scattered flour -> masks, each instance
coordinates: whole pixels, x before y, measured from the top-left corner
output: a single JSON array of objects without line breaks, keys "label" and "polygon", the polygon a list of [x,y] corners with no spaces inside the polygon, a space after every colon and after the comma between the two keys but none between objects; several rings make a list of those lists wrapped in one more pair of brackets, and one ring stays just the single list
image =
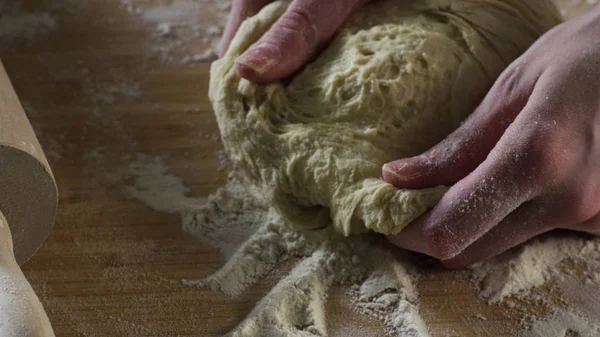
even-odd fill
[{"label": "scattered flour", "polygon": [[591,323],[579,314],[569,311],[570,310],[559,309],[544,319],[536,321],[526,333],[522,337],[545,337],[549,336],[572,337],[596,337],[600,335],[600,325],[597,324],[598,322]]},{"label": "scattered flour", "polygon": [[101,81],[92,81],[91,77],[83,76],[82,79],[82,86],[83,92],[86,98],[96,105],[110,105],[115,103],[117,99],[132,99],[138,97],[140,93],[139,84],[133,80],[126,77],[125,73],[118,73],[114,72],[112,78],[105,82]]},{"label": "scattered flour", "polygon": [[277,332],[277,336],[325,336],[324,305],[332,284],[355,284],[353,296],[357,309],[381,319],[389,329],[403,336],[429,336],[426,326],[418,313],[418,295],[413,282],[414,270],[404,261],[384,250],[382,237],[369,235],[344,238],[330,227],[322,230],[299,232],[284,222],[276,212],[262,203],[236,175],[231,175],[227,185],[204,200],[186,197],[187,189],[180,179],[170,174],[160,159],[140,155],[129,168],[127,176],[131,183],[125,187],[125,192],[130,196],[143,201],[159,211],[182,214],[182,230],[219,249],[228,260],[218,271],[201,280],[182,280],[185,285],[208,287],[232,296],[238,295],[283,262],[292,258],[300,259],[291,272],[283,279],[260,301],[252,312],[228,336],[262,336]]},{"label": "scattered flour", "polygon": [[360,285],[355,285],[350,292],[351,297],[359,312],[373,316],[384,322],[387,334],[391,335],[395,334],[408,337],[429,336],[427,327],[418,311],[418,295],[414,285],[416,274],[414,270],[407,269],[409,265],[406,261],[394,260],[377,266],[366,280]]},{"label": "scattered flour", "polygon": [[130,186],[125,186],[125,190],[128,195],[137,199],[142,200],[155,210],[176,214],[189,211],[204,201],[203,199],[189,198],[183,198],[189,191],[180,178],[168,173],[168,169],[162,160],[157,157],[146,156],[138,154],[133,162],[132,161],[128,169],[128,173],[134,180],[134,185]]},{"label": "scattered flour", "polygon": [[[523,335],[528,337],[565,336],[598,336],[600,332],[600,295],[596,295],[600,280],[600,240],[588,237],[559,234],[544,236],[516,249],[472,267],[472,275],[480,290],[479,295],[490,302],[502,302],[506,297],[517,298],[532,303],[542,304],[551,311],[547,317],[530,317],[531,321],[523,331]],[[542,286],[546,288],[539,292],[531,291]]]},{"label": "scattered flour", "polygon": [[580,256],[585,248],[594,243],[582,238],[564,237],[566,238],[544,237],[484,262],[471,266],[473,279],[480,286],[480,296],[492,302],[501,302],[505,297],[514,296],[520,297],[526,296],[531,289],[543,285],[555,275],[562,273],[555,267],[566,259]]},{"label": "scattered flour", "polygon": [[[349,295],[357,312],[373,316],[383,322],[388,335],[417,337],[430,336],[427,326],[419,312],[419,300],[416,288],[417,267],[401,254],[392,256],[379,237],[370,235],[342,238],[330,228],[301,232],[296,231],[283,221],[276,212],[261,202],[237,175],[231,174],[226,186],[204,199],[185,197],[188,190],[181,179],[169,173],[163,161],[155,157],[137,155],[127,171],[128,183],[124,189],[128,195],[144,202],[156,210],[181,215],[183,231],[219,249],[228,261],[217,271],[201,280],[182,280],[183,285],[206,287],[233,296],[238,295],[285,261],[296,258],[299,262],[256,306],[240,324],[227,335],[232,337],[280,336],[325,336],[324,303],[333,284],[350,285]],[[564,337],[567,330],[578,336],[597,336],[597,328],[600,324],[600,298],[582,296],[581,288],[584,284],[590,292],[600,284],[600,242],[589,237],[568,235],[548,235],[471,268],[472,278],[479,288],[479,295],[491,303],[505,302],[508,307],[516,307],[512,299],[541,304],[548,308],[550,315],[538,317],[532,311],[520,334],[529,337]],[[570,270],[580,270],[577,275]]]},{"label": "scattered flour", "polygon": [[146,0],[122,0],[123,7],[132,15],[139,18],[148,25],[154,25],[154,33],[150,49],[153,55],[157,56],[163,62],[169,64],[186,64],[211,61],[217,59],[220,40],[229,12],[231,4],[230,0],[187,0],[159,1],[158,5],[154,2]]}]

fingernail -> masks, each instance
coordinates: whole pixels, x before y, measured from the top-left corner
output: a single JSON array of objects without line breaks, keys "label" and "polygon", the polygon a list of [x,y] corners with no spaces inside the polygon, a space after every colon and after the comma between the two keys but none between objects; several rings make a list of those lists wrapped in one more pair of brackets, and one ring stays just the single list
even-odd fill
[{"label": "fingernail", "polygon": [[411,181],[424,175],[426,171],[428,166],[426,160],[420,157],[414,157],[412,158],[399,160],[383,165],[382,170],[383,175],[384,179],[389,180],[396,182],[406,182]]},{"label": "fingernail", "polygon": [[281,60],[281,53],[279,48],[271,44],[261,44],[253,47],[236,59],[236,63],[241,66],[245,67],[258,74],[262,74],[271,69]]},{"label": "fingernail", "polygon": [[421,168],[418,167],[418,165],[412,165],[407,161],[403,161],[405,160],[391,163],[384,164],[382,168],[383,173],[384,177],[386,174],[392,177],[397,181],[405,181],[413,179],[421,173]]}]

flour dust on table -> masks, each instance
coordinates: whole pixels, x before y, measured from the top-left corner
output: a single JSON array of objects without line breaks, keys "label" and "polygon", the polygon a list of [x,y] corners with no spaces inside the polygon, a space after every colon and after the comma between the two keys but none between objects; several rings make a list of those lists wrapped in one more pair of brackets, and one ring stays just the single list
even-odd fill
[{"label": "flour dust on table", "polygon": [[[390,248],[381,237],[364,234],[345,238],[331,227],[315,230],[296,230],[250,192],[247,183],[234,171],[226,185],[205,199],[185,196],[189,191],[182,179],[172,174],[161,158],[138,154],[122,173],[122,179],[129,182],[123,189],[124,194],[142,201],[156,210],[181,215],[183,230],[208,245],[220,250],[227,262],[217,271],[200,280],[181,280],[185,285],[210,288],[235,297],[288,261],[294,263],[293,267],[228,336],[251,337],[266,336],[326,336],[325,303],[331,287],[340,284],[350,288],[349,292],[356,314],[367,314],[382,320],[389,336],[430,336],[426,323],[419,312],[420,303],[417,288],[418,278],[426,276],[431,270],[415,263],[418,259],[414,255]],[[600,286],[600,241],[582,235],[548,235],[487,261],[471,267],[471,277],[480,297],[492,305],[505,305],[526,315],[528,319],[507,334],[488,329],[473,330],[484,337],[493,331],[494,336],[563,337],[567,331],[577,332],[581,336],[598,336],[600,323],[600,295],[596,296],[592,288]],[[530,310],[528,303],[543,306],[546,313]]]},{"label": "flour dust on table", "polygon": [[126,188],[126,193],[145,202],[158,210],[182,215],[182,229],[202,241],[219,249],[227,259],[225,265],[213,274],[201,280],[183,280],[185,284],[192,286],[205,286],[232,296],[238,295],[287,260],[300,257],[300,262],[260,301],[244,321],[229,336],[264,336],[270,333],[280,336],[327,336],[324,307],[329,289],[333,284],[355,284],[360,285],[355,294],[355,302],[364,312],[379,313],[384,312],[389,313],[383,320],[390,331],[402,331],[404,336],[428,336],[427,328],[418,313],[418,298],[413,281],[416,274],[403,255],[392,254],[384,249],[385,243],[382,238],[372,235],[354,236],[346,239],[332,228],[310,231],[298,231],[281,219],[277,212],[249,193],[246,183],[233,173],[228,184],[204,200],[184,197],[187,189],[181,180],[161,169],[157,169],[156,162],[146,160],[133,166],[127,175],[134,183]]},{"label": "flour dust on table", "polygon": [[[157,57],[162,63],[171,64],[187,64],[211,61],[217,59],[220,41],[231,5],[231,0],[178,0],[157,2],[145,0],[121,0],[122,6],[132,15],[142,20],[145,24],[154,26],[154,31],[149,48],[152,56]],[[205,22],[215,22],[209,25]]]}]

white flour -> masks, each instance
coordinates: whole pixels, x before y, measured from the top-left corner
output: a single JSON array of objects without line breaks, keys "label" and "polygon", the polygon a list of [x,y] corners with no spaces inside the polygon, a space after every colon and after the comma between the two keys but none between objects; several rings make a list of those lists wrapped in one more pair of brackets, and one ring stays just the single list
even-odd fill
[{"label": "white flour", "polygon": [[388,263],[379,265],[372,271],[370,276],[359,286],[354,286],[350,293],[354,303],[359,312],[371,315],[383,321],[388,335],[396,334],[402,336],[429,336],[428,328],[418,312],[418,295],[414,283],[416,276],[415,271],[406,269],[410,265],[405,261],[396,261],[385,261]]},{"label": "white flour", "polygon": [[84,97],[91,101],[95,106],[109,105],[113,104],[119,99],[124,100],[137,98],[140,94],[139,83],[130,78],[128,78],[126,73],[122,71],[112,69],[108,71],[107,79],[100,81],[96,79],[92,79],[89,75],[89,70],[84,68],[80,71],[81,77],[81,84]]},{"label": "white flour", "polygon": [[325,334],[324,305],[330,287],[334,284],[356,284],[354,300],[360,311],[378,315],[392,331],[405,331],[407,336],[428,336],[427,328],[418,314],[418,296],[406,264],[382,249],[382,238],[373,236],[343,238],[331,228],[317,231],[297,232],[282,221],[276,212],[270,210],[253,196],[243,183],[233,176],[225,187],[203,200],[186,197],[187,189],[179,178],[169,174],[163,163],[158,159],[145,156],[137,156],[137,161],[130,166],[127,176],[132,183],[126,187],[126,193],[161,211],[181,214],[183,230],[204,242],[220,249],[228,261],[218,271],[201,280],[183,280],[184,284],[195,286],[206,286],[229,295],[237,295],[271,271],[279,264],[292,257],[301,259],[291,272],[263,299],[240,325],[231,332],[231,336],[263,336],[274,329],[285,336],[316,336]]},{"label": "white flour", "polygon": [[230,0],[186,0],[160,1],[136,0],[122,0],[123,7],[131,14],[139,18],[148,25],[154,25],[154,32],[150,49],[162,62],[169,64],[185,64],[211,61],[217,58],[219,45],[230,8]]},{"label": "white flour", "polygon": [[480,286],[480,296],[492,302],[501,302],[505,297],[514,296],[521,297],[526,296],[531,289],[543,285],[551,278],[560,274],[556,267],[565,259],[580,256],[585,248],[594,243],[585,239],[569,237],[561,238],[545,237],[518,248],[482,263],[471,266],[473,279]]},{"label": "white flour", "polygon": [[[560,234],[542,237],[512,251],[472,267],[474,281],[480,286],[480,296],[491,302],[500,302],[507,297],[518,298],[526,301],[543,305],[551,311],[547,317],[532,317],[524,334],[528,337],[567,336],[594,337],[600,334],[600,295],[596,294],[600,279],[600,240],[580,236]],[[537,292],[531,290],[542,286],[548,288]]]},{"label": "white flour", "polygon": [[531,327],[522,337],[544,337],[548,336],[573,337],[595,337],[600,335],[600,326],[597,322],[591,323],[580,314],[562,309],[564,310],[557,310],[546,318],[535,322]]},{"label": "white flour", "polygon": [[[227,261],[218,271],[200,280],[182,280],[185,285],[207,287],[233,296],[238,295],[283,262],[291,258],[299,258],[299,262],[256,306],[253,311],[227,336],[263,336],[276,332],[276,336],[326,336],[324,305],[331,286],[335,284],[352,284],[349,294],[357,311],[381,319],[389,335],[402,336],[430,336],[427,327],[419,312],[419,300],[415,284],[418,275],[408,258],[393,256],[386,250],[381,238],[367,235],[342,238],[330,229],[302,232],[296,232],[283,222],[277,214],[255,198],[250,190],[235,175],[231,176],[227,185],[205,199],[189,198],[185,196],[188,191],[181,179],[169,173],[167,168],[160,158],[138,155],[126,172],[130,183],[125,189],[127,194],[160,211],[181,214],[183,230],[204,242],[220,249]],[[566,327],[582,336],[597,336],[595,332],[600,323],[600,298],[581,296],[580,286],[584,285],[592,291],[599,283],[600,257],[599,241],[588,237],[563,236],[547,236],[471,268],[473,281],[479,286],[479,295],[491,302],[500,302],[510,297],[542,305],[550,309],[550,315],[546,317],[531,317],[523,329],[523,334],[529,337],[565,336]],[[569,273],[566,262],[581,266],[580,274]]]}]

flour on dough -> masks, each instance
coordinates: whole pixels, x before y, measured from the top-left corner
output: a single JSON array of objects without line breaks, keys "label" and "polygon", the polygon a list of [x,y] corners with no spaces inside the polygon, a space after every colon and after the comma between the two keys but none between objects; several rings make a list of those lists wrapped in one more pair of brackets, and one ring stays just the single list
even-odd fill
[{"label": "flour on dough", "polygon": [[399,190],[380,179],[382,165],[393,160],[418,154],[444,138],[477,106],[502,70],[523,52],[544,32],[559,22],[559,16],[551,1],[494,0],[432,0],[410,1],[383,0],[371,2],[352,16],[321,55],[286,84],[255,85],[237,76],[234,61],[273,24],[286,8],[288,3],[277,1],[264,8],[260,13],[244,22],[224,57],[214,63],[211,69],[210,95],[217,117],[224,144],[234,164],[260,191],[259,196],[274,205],[284,220],[304,228],[319,228],[332,224],[345,235],[370,229],[384,234],[395,233],[435,204],[445,191],[445,187],[421,190]]}]

